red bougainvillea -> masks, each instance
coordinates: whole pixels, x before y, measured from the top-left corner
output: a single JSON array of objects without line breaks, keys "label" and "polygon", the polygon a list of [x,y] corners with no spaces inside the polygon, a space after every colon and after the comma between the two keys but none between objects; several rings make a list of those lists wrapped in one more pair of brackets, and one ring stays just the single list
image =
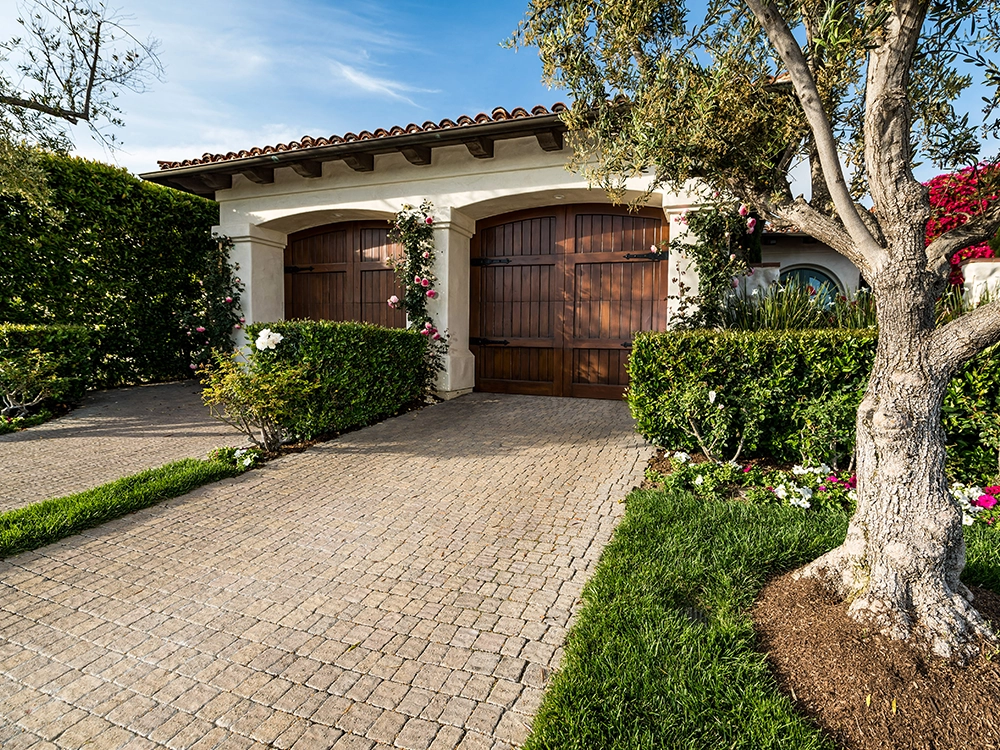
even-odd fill
[{"label": "red bougainvillea", "polygon": [[[933,217],[928,221],[926,229],[926,240],[928,244],[941,234],[963,224],[971,217],[981,212],[998,196],[994,194],[980,195],[979,181],[988,165],[980,165],[949,174],[939,175],[925,184],[928,188]],[[968,259],[994,257],[994,252],[988,243],[981,243],[964,249],[956,253],[951,260],[952,266],[950,281],[954,284],[961,284],[963,280],[959,264]]]}]

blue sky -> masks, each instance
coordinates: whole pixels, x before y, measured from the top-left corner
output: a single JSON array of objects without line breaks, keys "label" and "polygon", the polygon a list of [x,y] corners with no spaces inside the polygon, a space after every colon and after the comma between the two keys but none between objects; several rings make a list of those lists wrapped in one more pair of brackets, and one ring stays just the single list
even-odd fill
[{"label": "blue sky", "polygon": [[[116,162],[136,173],[157,169],[156,159],[175,160],[293,140],[305,135],[320,136],[475,114],[495,108],[554,104],[562,95],[540,83],[541,69],[535,50],[503,50],[498,44],[514,30],[527,5],[526,0],[367,0],[348,2],[329,0],[119,0],[111,3],[132,17],[130,28],[139,36],[153,35],[160,40],[165,77],[141,95],[126,93],[119,99],[126,125],[118,133],[123,148],[111,155],[82,128],[74,133],[78,154]],[[12,10],[0,22],[0,37],[8,38],[16,32]]]},{"label": "blue sky", "polygon": [[[525,0],[147,0],[109,0],[131,18],[130,29],[141,38],[151,34],[160,40],[165,76],[142,94],[123,93],[119,101],[126,125],[117,132],[122,148],[111,153],[81,126],[74,133],[78,154],[119,164],[136,173],[155,170],[157,159],[176,160],[295,140],[305,135],[324,136],[487,112],[496,107],[550,105],[565,98],[563,91],[547,89],[541,82],[541,66],[534,49],[508,50],[499,45],[514,30],[528,5]],[[0,39],[8,39],[19,31],[14,21],[20,0],[0,0]],[[973,118],[978,119],[979,96],[968,94]],[[925,180],[938,172],[927,164],[917,174]]]}]

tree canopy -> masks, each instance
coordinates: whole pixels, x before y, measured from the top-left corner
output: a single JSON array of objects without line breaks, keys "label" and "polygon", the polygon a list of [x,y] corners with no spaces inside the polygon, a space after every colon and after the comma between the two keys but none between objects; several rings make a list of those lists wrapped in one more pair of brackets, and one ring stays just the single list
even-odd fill
[{"label": "tree canopy", "polygon": [[156,39],[140,40],[127,29],[130,18],[109,7],[103,0],[33,0],[21,8],[18,20],[24,33],[0,45],[0,193],[19,194],[37,204],[44,196],[44,173],[33,151],[36,147],[65,152],[72,144],[68,125],[86,122],[94,136],[113,146],[118,142],[113,130],[123,125],[116,99],[122,90],[144,91],[151,80],[161,75]]}]

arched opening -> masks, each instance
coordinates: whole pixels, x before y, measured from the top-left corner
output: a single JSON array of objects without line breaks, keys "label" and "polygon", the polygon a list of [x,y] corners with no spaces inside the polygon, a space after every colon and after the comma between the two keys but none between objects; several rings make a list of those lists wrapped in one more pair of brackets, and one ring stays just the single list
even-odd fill
[{"label": "arched opening", "polygon": [[843,286],[830,271],[815,266],[801,265],[781,269],[779,283],[786,285],[792,284],[809,290],[811,295],[815,295],[818,301],[825,305],[832,303],[836,296],[843,293]]}]

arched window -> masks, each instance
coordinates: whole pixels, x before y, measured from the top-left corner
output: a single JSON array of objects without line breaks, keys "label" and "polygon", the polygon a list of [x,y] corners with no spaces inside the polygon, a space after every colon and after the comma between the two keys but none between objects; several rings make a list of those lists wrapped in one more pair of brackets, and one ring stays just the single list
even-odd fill
[{"label": "arched window", "polygon": [[831,273],[814,267],[800,266],[781,270],[779,283],[784,284],[792,283],[802,287],[808,287],[811,293],[817,295],[823,304],[827,305],[833,302],[834,297],[842,292],[841,286]]}]

